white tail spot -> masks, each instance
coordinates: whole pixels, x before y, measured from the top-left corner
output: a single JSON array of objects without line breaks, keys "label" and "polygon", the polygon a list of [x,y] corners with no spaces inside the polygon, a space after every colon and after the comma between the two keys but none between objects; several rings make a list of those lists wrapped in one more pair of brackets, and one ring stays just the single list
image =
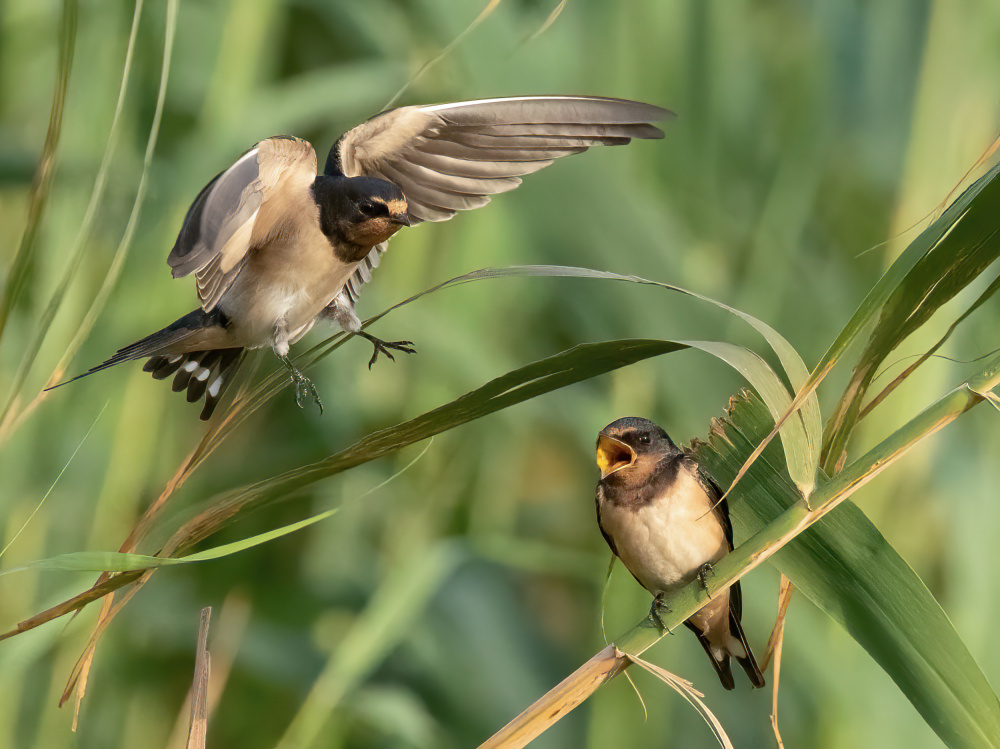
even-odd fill
[{"label": "white tail spot", "polygon": [[221,389],[223,378],[220,376],[214,380],[208,388],[208,392],[209,396],[213,398],[217,397]]},{"label": "white tail spot", "polygon": [[747,658],[747,653],[740,640],[731,635],[728,637],[727,649],[731,655],[737,658],[743,659]]},{"label": "white tail spot", "polygon": [[196,361],[189,361],[184,365],[183,369],[188,372],[192,372],[199,367],[199,363]]},{"label": "white tail spot", "polygon": [[210,374],[210,370],[206,368],[202,368],[196,375],[196,380],[203,381],[207,380]]}]

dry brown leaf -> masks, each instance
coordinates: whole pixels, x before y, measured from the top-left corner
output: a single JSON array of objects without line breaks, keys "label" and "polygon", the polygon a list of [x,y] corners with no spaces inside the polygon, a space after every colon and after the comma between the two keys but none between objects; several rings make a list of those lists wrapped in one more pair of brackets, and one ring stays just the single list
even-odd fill
[{"label": "dry brown leaf", "polygon": [[479,749],[518,749],[526,745],[579,705],[603,683],[629,665],[629,659],[622,656],[612,644],[599,652],[481,745]]},{"label": "dry brown leaf", "polygon": [[785,749],[783,744],[778,725],[778,702],[780,679],[780,670],[784,628],[787,610],[794,587],[788,578],[782,574],[780,583],[778,613],[776,622],[767,646],[762,670],[766,668],[773,653],[774,665],[772,684],[772,708],[770,719],[778,749]]},{"label": "dry brown leaf", "polygon": [[760,668],[762,672],[766,670],[776,647],[780,642],[783,632],[786,615],[794,587],[788,578],[782,573],[779,588],[778,611],[775,623],[770,634],[763,657],[760,663]]},{"label": "dry brown leaf", "polygon": [[675,675],[659,666],[646,661],[636,656],[630,656],[623,654],[633,662],[657,677],[676,691],[695,708],[709,726],[721,746],[725,749],[734,749],[732,743],[718,719],[702,700],[704,695],[694,688],[692,683]]},{"label": "dry brown leaf", "polygon": [[[232,593],[226,598],[216,618],[213,630],[212,676],[208,682],[207,705],[207,715],[210,719],[217,708],[226,685],[237,652],[246,630],[250,615],[250,605],[243,593]],[[181,749],[186,745],[193,690],[189,690],[184,703],[179,712],[166,747]]]},{"label": "dry brown leaf", "polygon": [[208,709],[207,705],[211,668],[211,657],[207,647],[208,632],[211,618],[211,607],[206,607],[201,610],[201,615],[195,665],[195,670],[190,699],[191,708],[187,744],[187,749],[205,749],[207,740],[207,731]]}]

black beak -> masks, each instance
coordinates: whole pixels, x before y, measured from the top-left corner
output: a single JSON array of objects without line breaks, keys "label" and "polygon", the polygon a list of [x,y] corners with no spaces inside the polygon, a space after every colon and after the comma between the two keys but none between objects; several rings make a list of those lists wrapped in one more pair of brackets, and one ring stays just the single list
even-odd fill
[{"label": "black beak", "polygon": [[399,213],[390,215],[390,221],[394,224],[405,226],[411,226],[411,222],[409,217],[407,213]]}]

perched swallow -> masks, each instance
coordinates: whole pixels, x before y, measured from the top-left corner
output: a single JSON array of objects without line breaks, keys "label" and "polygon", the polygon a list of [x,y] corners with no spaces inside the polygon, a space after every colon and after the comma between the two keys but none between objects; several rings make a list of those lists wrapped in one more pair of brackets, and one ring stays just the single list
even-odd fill
[{"label": "perched swallow", "polygon": [[[608,546],[640,584],[655,597],[650,615],[659,623],[658,609],[663,607],[662,596],[697,579],[704,585],[712,565],[733,549],[733,535],[728,508],[717,486],[700,472],[696,463],[673,443],[664,430],[644,418],[627,417],[609,424],[598,434],[596,459],[602,475],[596,490],[597,521]],[[685,623],[697,636],[727,690],[735,687],[730,665],[730,655],[739,662],[755,688],[766,685],[741,626],[742,601],[739,581],[717,594]]]},{"label": "perched swallow", "polygon": [[651,124],[673,115],[660,107],[621,99],[567,96],[529,96],[399,108],[383,112],[345,133],[330,150],[323,175],[317,175],[317,155],[308,141],[281,135],[259,142],[199,192],[187,214],[167,261],[175,278],[195,273],[200,307],[161,330],[123,349],[79,377],[128,361],[146,358],[144,369],[160,380],[174,374],[173,391],[187,390],[187,401],[206,400],[201,419],[208,419],[248,349],[270,346],[289,371],[299,405],[307,391],[321,407],[316,387],[288,360],[289,348],[319,320],[335,321],[348,333],[365,337],[374,347],[369,368],[381,352],[392,358],[391,350],[414,353],[411,341],[386,342],[363,331],[353,306],[386,249],[386,242],[400,227],[449,219],[458,211],[482,207],[494,195],[518,187],[521,176],[538,171],[560,157],[585,151],[590,145],[625,145],[631,138],[660,139],[664,133]]}]

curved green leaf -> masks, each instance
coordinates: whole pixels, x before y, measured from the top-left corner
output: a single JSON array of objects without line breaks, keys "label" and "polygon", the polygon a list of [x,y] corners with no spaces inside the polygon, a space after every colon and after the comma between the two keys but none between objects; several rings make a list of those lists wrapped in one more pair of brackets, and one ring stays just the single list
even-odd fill
[{"label": "curved green leaf", "polygon": [[846,447],[865,395],[878,366],[897,345],[930,318],[934,312],[973,281],[1000,256],[1000,235],[997,231],[996,218],[1000,205],[1000,181],[996,180],[1000,167],[998,163],[965,190],[946,210],[905,249],[870,291],[824,356],[810,381],[820,378],[878,315],[878,320],[852,374],[852,378],[831,417],[823,450],[827,469],[835,464]]},{"label": "curved green leaf", "polygon": [[[891,677],[934,731],[951,747],[993,747],[1000,744],[1000,702],[945,613],[921,579],[853,502],[846,500],[771,557],[773,564],[793,581],[798,589],[842,626]],[[758,400],[735,399],[726,418],[717,422],[708,444],[700,443],[694,451],[698,459],[719,482],[729,480],[771,427],[765,410]],[[733,514],[734,524],[740,536],[754,535],[797,500],[795,489],[780,468],[783,461],[775,445],[754,463],[738,491]]]},{"label": "curved green leaf", "polygon": [[0,575],[28,569],[38,569],[54,571],[125,572],[219,559],[291,533],[330,517],[338,510],[332,509],[294,523],[238,541],[226,544],[182,557],[167,557],[117,552],[76,552],[59,555],[0,572]]},{"label": "curved green leaf", "polygon": [[[713,305],[741,319],[755,329],[768,343],[778,357],[795,393],[800,391],[809,379],[809,371],[799,354],[785,338],[773,328],[757,318],[716,300],[681,287],[636,276],[571,266],[533,265],[522,265],[499,268],[485,268],[454,278],[406,300],[370,320],[366,324],[376,321],[386,314],[423,296],[447,287],[488,278],[517,277],[563,277],[620,281],[654,286],[688,296]],[[790,440],[795,444],[788,444],[788,466],[790,474],[804,496],[808,497],[815,484],[815,475],[818,466],[823,429],[818,399],[811,391],[797,407],[795,422],[799,423],[799,427],[781,431],[783,441]],[[787,405],[779,415],[784,415],[788,410]]]},{"label": "curved green leaf", "polygon": [[[780,379],[758,355],[732,344],[705,341],[617,340],[581,345],[510,372],[447,404],[394,427],[371,434],[352,446],[321,461],[298,468],[262,482],[233,490],[211,500],[203,513],[177,530],[164,549],[167,556],[191,546],[232,521],[237,515],[276,499],[290,495],[313,483],[479,418],[549,392],[651,357],[693,347],[715,355],[745,375],[774,413],[783,413],[791,399]],[[804,445],[805,438],[793,431],[789,445]],[[788,430],[796,429],[796,421],[787,423]]]},{"label": "curved green leaf", "polygon": [[[732,344],[718,342],[684,341],[687,345],[710,353],[725,361],[742,374],[758,393],[767,407],[775,424],[791,407],[791,398],[785,386],[769,366],[759,356],[748,350]],[[794,467],[798,473],[792,475],[799,490],[807,499],[815,483],[815,458],[817,454],[809,451],[816,443],[810,441],[801,419],[786,419],[779,429],[782,443],[789,457],[786,464],[789,468]]]},{"label": "curved green leaf", "polygon": [[[802,359],[788,341],[772,328],[756,318],[710,298],[679,287],[638,277],[569,266],[528,266],[481,269],[450,279],[409,297],[365,321],[366,328],[397,310],[426,296],[451,287],[486,279],[510,277],[561,277],[612,280],[655,286],[713,304],[747,322],[767,340],[777,355],[793,388],[798,389],[806,380],[808,372]],[[822,434],[821,416],[816,395],[811,393],[796,406],[797,410],[791,419],[783,422],[781,433],[789,459],[789,471],[803,495],[808,498],[814,486]],[[287,375],[283,367],[236,397],[229,409],[218,409],[205,435],[193,454],[188,470],[193,470],[230,434],[264,403],[287,386]],[[339,332],[293,358],[298,368],[306,370],[338,348],[350,337]],[[759,356],[755,358],[766,367],[768,373],[751,382],[756,388],[766,379],[770,384],[773,378],[775,387],[768,386],[768,395],[761,394],[769,405],[783,403],[780,414],[786,414],[792,402],[784,385]]]}]

